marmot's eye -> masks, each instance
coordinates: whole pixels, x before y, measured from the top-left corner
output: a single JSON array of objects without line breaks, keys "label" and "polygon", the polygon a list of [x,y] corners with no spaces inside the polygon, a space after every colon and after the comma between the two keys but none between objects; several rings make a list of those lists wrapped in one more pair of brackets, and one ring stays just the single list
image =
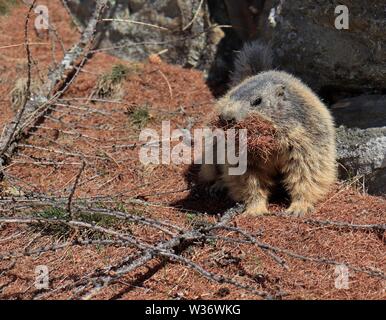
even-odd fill
[{"label": "marmot's eye", "polygon": [[255,106],[253,107],[260,105],[262,101],[261,97],[259,97],[255,99],[250,102],[251,106]]}]

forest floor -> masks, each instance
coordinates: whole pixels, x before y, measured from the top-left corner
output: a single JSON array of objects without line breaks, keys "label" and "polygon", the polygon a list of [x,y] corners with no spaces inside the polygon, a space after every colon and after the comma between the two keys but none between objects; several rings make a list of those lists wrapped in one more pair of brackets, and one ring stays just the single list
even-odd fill
[{"label": "forest floor", "polygon": [[[96,52],[68,90],[19,148],[5,171],[5,178],[1,185],[2,197],[21,196],[38,193],[53,197],[68,197],[82,165],[80,158],[85,159],[86,165],[79,178],[75,198],[92,200],[101,207],[109,205],[122,211],[144,217],[167,221],[185,229],[192,228],[198,223],[213,223],[231,203],[228,199],[214,198],[202,192],[199,198],[192,194],[192,180],[194,176],[188,165],[143,165],[139,160],[139,134],[143,128],[151,128],[160,133],[162,121],[170,121],[172,128],[200,128],[213,119],[215,99],[206,85],[202,72],[164,63],[157,55],[140,63],[121,60],[104,52]],[[354,179],[349,182],[338,182],[324,200],[305,219],[278,215],[286,205],[286,200],[280,200],[269,206],[272,214],[258,217],[236,216],[232,225],[254,234],[260,241],[319,261],[311,261],[278,253],[289,267],[285,269],[263,250],[251,244],[219,241],[196,244],[185,249],[181,254],[213,273],[221,274],[269,293],[283,292],[283,299],[386,299],[386,278],[348,268],[348,287],[339,287],[340,276],[335,265],[325,261],[340,262],[363,269],[386,273],[385,233],[367,229],[338,228],[330,225],[315,225],[306,219],[344,222],[363,225],[385,223],[386,199],[367,195]],[[0,299],[70,299],[78,296],[71,284],[81,279],[86,279],[106,267],[117,265],[135,250],[126,245],[112,244],[71,245],[39,254],[17,256],[13,253],[24,252],[73,240],[81,231],[35,225],[0,224]],[[169,261],[155,257],[150,262],[114,281],[97,293],[93,298],[102,299],[260,299],[253,292],[207,279],[182,263]],[[9,96],[17,80],[26,76],[27,68],[24,40],[24,26],[27,9],[23,4],[9,9],[5,15],[0,15],[0,129],[15,116]],[[54,60],[61,61],[61,43],[55,40],[55,49],[47,34],[40,34],[30,31],[31,53],[34,59],[33,80],[37,87],[41,84]],[[79,39],[79,33],[59,0],[43,1],[50,8],[50,18],[62,40],[65,49],[69,49]],[[131,234],[150,243],[155,243],[166,237],[161,232],[123,221],[98,217],[97,224]],[[124,70],[124,76],[111,87],[107,87],[105,96],[97,90],[101,77],[112,74],[112,70]],[[49,289],[39,290],[34,286],[36,266],[47,265],[49,272]],[[56,208],[34,209],[27,208],[26,214],[45,216],[63,214]],[[0,215],[11,217],[16,213],[1,211]],[[84,237],[94,238],[99,235],[80,233]],[[231,231],[221,234],[228,236]]]}]

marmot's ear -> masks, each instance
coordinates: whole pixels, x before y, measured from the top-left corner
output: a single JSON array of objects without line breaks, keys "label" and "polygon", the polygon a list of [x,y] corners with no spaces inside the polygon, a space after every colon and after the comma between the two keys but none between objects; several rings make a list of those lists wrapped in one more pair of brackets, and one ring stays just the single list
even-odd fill
[{"label": "marmot's ear", "polygon": [[285,93],[285,89],[286,89],[285,85],[281,84],[277,85],[276,84],[275,91],[276,95],[280,97],[283,97]]}]

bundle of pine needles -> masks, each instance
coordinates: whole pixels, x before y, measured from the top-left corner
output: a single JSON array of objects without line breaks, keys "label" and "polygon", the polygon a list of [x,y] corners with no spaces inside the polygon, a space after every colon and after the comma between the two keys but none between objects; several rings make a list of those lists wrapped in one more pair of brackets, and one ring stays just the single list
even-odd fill
[{"label": "bundle of pine needles", "polygon": [[212,122],[212,124],[215,128],[219,128],[224,130],[235,129],[236,131],[236,141],[238,141],[238,133],[240,129],[247,129],[247,149],[248,155],[261,158],[266,160],[278,149],[277,132],[276,128],[272,122],[256,114],[257,115],[251,115],[242,121],[239,122],[227,121],[219,117],[219,118]]}]

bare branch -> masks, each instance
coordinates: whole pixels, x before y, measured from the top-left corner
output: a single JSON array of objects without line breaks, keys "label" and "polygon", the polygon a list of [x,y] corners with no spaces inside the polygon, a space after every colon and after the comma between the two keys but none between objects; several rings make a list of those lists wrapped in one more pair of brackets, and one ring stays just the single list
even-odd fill
[{"label": "bare branch", "polygon": [[73,197],[74,195],[78,184],[81,176],[84,170],[85,170],[86,164],[85,160],[83,160],[82,165],[77,175],[72,189],[69,195],[67,209],[71,220],[72,218],[72,208],[71,208]]},{"label": "bare branch", "polygon": [[[92,44],[94,40],[96,32],[96,27],[108,0],[98,0],[95,11],[93,16],[90,20],[79,41],[70,51],[66,53],[58,67],[52,72],[48,74],[47,80],[39,95],[30,98],[28,93],[25,105],[21,108],[16,116],[10,124],[5,128],[4,133],[0,140],[0,170],[3,171],[3,167],[6,165],[16,148],[18,143],[22,137],[24,129],[28,126],[34,125],[39,122],[41,118],[45,113],[49,105],[61,96],[68,88],[78,73],[73,74],[76,65],[76,61],[83,55],[81,66],[85,63],[88,53],[87,48],[92,49]],[[26,47],[28,58],[30,62],[30,55],[28,43],[28,37]],[[32,11],[35,0],[31,6],[29,12]],[[26,25],[28,24],[29,14],[26,19]],[[28,30],[26,27],[26,35],[28,36]]]}]

